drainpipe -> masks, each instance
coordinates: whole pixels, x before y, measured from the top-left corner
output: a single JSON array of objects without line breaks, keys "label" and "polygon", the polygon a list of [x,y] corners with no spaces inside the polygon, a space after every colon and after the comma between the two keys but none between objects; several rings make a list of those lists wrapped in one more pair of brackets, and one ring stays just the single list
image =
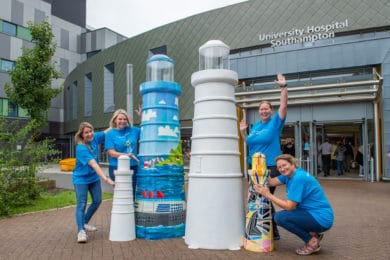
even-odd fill
[{"label": "drainpipe", "polygon": [[[380,128],[378,116],[379,116],[378,109],[378,103],[377,98],[374,102],[374,108],[375,128],[375,144],[376,142],[375,149],[375,155],[376,161],[375,159],[376,167],[376,181],[379,181],[379,169],[381,169],[381,163],[380,165],[381,159],[381,155],[380,151],[381,145],[379,135],[380,137]],[[371,174],[371,182],[374,182],[374,174]]]},{"label": "drainpipe", "polygon": [[[244,164],[243,162],[244,168],[244,175],[248,180],[249,178],[248,172],[247,155],[247,147],[245,137],[242,137],[243,143],[243,149],[244,157],[243,155]],[[243,116],[243,118],[246,122],[246,109],[244,108],[242,108]],[[245,103],[244,104],[245,106]],[[240,134],[241,136],[241,133]]]},{"label": "drainpipe", "polygon": [[[126,109],[128,114],[132,116],[132,118],[134,118],[133,115],[134,108],[133,101],[133,95],[132,97],[133,89],[133,65],[131,64],[127,64],[126,67]],[[134,119],[133,122],[134,124]]]},{"label": "drainpipe", "polygon": [[[383,173],[384,169],[384,166],[382,162],[382,152],[381,154],[382,147],[383,141],[382,143],[382,138],[380,138],[382,131],[380,123],[379,125],[380,120],[379,103],[379,97],[375,97],[377,98],[374,101],[374,105],[375,121],[376,119],[375,125],[376,129],[375,142],[377,143],[375,151],[375,157],[377,158],[376,163],[376,167],[377,171],[376,176],[378,182],[379,180],[379,169],[381,169],[382,175],[382,180],[390,180],[390,178],[386,177]],[[382,88],[383,81],[383,77],[378,73],[377,68],[374,68],[373,71],[376,76],[378,81],[379,81],[378,87],[378,91],[380,91],[379,87],[380,88]]]}]

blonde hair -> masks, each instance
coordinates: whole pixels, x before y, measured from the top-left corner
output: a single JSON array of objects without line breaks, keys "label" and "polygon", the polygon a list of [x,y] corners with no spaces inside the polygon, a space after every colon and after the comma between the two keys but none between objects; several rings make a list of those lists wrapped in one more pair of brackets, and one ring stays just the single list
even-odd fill
[{"label": "blonde hair", "polygon": [[84,135],[83,137],[83,132],[85,128],[89,128],[93,131],[94,129],[92,125],[88,122],[82,122],[81,124],[80,122],[79,128],[75,135],[75,139],[76,143],[81,143],[85,144]]},{"label": "blonde hair", "polygon": [[111,128],[116,128],[117,126],[115,121],[117,117],[121,114],[125,115],[127,119],[129,125],[132,126],[132,121],[130,117],[124,109],[117,109],[113,114],[113,115],[109,123],[109,124]]},{"label": "blonde hair", "polygon": [[288,162],[296,167],[297,167],[297,162],[296,158],[289,154],[283,154],[276,157],[275,161],[278,162],[280,160],[284,160]]}]

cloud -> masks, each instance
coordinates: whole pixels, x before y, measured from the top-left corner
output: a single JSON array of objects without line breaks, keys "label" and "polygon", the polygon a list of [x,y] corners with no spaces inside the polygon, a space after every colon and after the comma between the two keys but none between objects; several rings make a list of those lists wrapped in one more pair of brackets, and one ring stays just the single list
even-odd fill
[{"label": "cloud", "polygon": [[158,136],[171,136],[178,137],[178,133],[179,133],[178,127],[174,127],[176,128],[173,130],[167,125],[164,127],[159,127],[158,130]]},{"label": "cloud", "polygon": [[150,110],[148,109],[145,113],[145,110],[142,114],[142,121],[148,121],[152,118],[156,118],[157,116],[156,112],[150,109]]},{"label": "cloud", "polygon": [[175,101],[175,103],[178,107],[179,103],[178,100],[179,100],[176,96]]},{"label": "cloud", "polygon": [[160,99],[159,104],[165,105],[166,104],[165,100],[161,100]]},{"label": "cloud", "polygon": [[173,117],[173,120],[178,121],[178,118],[175,114]]},{"label": "cloud", "polygon": [[128,37],[132,37],[155,28],[193,15],[240,2],[245,0],[199,0],[195,1],[183,0],[166,0],[162,1],[148,0],[117,0],[113,1],[99,0],[87,0],[87,24],[95,28],[107,27]]}]

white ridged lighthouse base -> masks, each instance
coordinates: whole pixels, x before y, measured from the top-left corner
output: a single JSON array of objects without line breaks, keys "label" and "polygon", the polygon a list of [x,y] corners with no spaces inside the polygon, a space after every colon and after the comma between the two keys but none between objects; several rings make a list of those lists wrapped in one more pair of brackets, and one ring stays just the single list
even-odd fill
[{"label": "white ridged lighthouse base", "polygon": [[244,212],[242,182],[242,174],[235,174],[235,178],[232,174],[228,174],[230,178],[224,178],[208,176],[195,176],[190,174],[190,178],[188,192],[186,229],[185,236],[185,243],[192,249],[200,248],[207,249],[220,249],[239,250],[242,245],[242,239],[244,232]]}]

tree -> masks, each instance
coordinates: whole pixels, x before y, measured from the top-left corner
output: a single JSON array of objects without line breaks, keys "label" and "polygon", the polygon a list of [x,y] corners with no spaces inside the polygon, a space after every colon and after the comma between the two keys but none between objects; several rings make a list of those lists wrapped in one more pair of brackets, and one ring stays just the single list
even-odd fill
[{"label": "tree", "polygon": [[16,61],[14,70],[10,72],[11,80],[12,84],[6,83],[5,88],[6,93],[10,101],[19,106],[27,110],[32,119],[36,119],[43,126],[46,122],[46,113],[51,105],[51,100],[61,92],[63,88],[55,89],[51,88],[51,81],[60,77],[60,74],[51,63],[51,59],[55,52],[56,44],[52,42],[53,36],[51,26],[47,20],[39,24],[28,23],[34,45],[32,49],[23,48],[23,53]]}]

